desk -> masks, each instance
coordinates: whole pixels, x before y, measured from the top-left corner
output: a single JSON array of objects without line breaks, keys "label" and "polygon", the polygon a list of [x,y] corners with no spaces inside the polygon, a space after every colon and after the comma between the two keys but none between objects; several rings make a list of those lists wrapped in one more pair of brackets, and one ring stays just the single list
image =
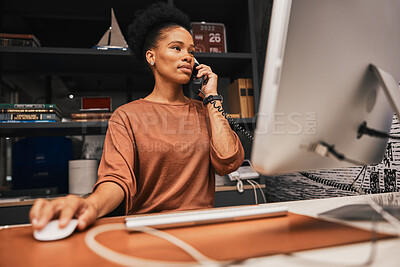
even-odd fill
[{"label": "desk", "polygon": [[[279,255],[259,258],[246,261],[244,265],[259,267],[263,266],[279,266],[292,267],[305,266],[309,267],[330,266],[362,266],[367,261],[371,247],[371,242],[363,242],[363,243],[311,250],[284,255]],[[342,197],[301,201],[283,202],[278,204],[287,206],[290,212],[315,217],[320,213],[345,205],[352,204],[363,204],[367,203],[363,196],[351,196],[347,197]],[[387,267],[391,266],[396,267],[400,266],[400,238],[394,238],[392,239],[381,240],[377,243],[375,260],[369,266],[383,266]],[[387,193],[366,196],[376,198],[380,204],[389,204],[394,202],[399,206],[400,197],[400,193]],[[381,232],[394,234],[396,231],[393,226],[386,222],[380,222],[377,229]],[[346,224],[365,229],[371,229],[371,223],[364,221],[355,221],[353,222],[344,222]],[[269,204],[272,206],[278,205],[276,204]]]},{"label": "desk", "polygon": [[[0,226],[10,224],[24,224],[29,223],[29,211],[35,200],[36,199],[26,199],[17,197],[8,199],[7,201],[0,199]],[[255,204],[255,198],[253,188],[251,185],[244,185],[243,190],[244,188],[244,193],[239,193],[235,185],[221,185],[215,187],[215,207],[233,206],[240,205],[250,205]],[[262,197],[259,188],[256,191],[258,203],[264,203],[263,195]],[[116,211],[109,216],[121,215],[120,211]],[[260,184],[261,188],[264,189],[266,184]]]},{"label": "desk", "polygon": [[[68,262],[61,262],[67,266],[114,266],[89,250],[83,241],[83,237],[86,232],[76,233],[67,239],[54,242],[41,243],[34,240],[32,236],[32,231],[30,227],[23,226],[12,228],[0,230],[0,260],[1,266],[16,266],[20,265],[39,266],[40,259],[43,253],[54,251],[62,251],[62,257],[68,259]],[[369,242],[354,244],[321,249],[316,249],[294,253],[249,259],[234,266],[319,266],[323,265],[332,266],[355,264],[364,263],[368,256],[371,246]],[[288,206],[290,212],[314,217],[319,213],[347,204],[365,203],[363,197],[357,196],[355,197],[348,197],[290,202],[267,204],[271,206],[282,205]],[[377,252],[376,259],[371,266],[400,266],[400,254],[398,253],[400,245],[400,239],[392,239],[380,240],[377,245]],[[95,225],[125,221],[123,217],[100,219]],[[389,233],[395,231],[388,223],[380,223],[378,229]],[[381,194],[372,197],[379,197],[383,199],[388,199],[388,197],[399,198],[400,194]],[[368,222],[353,222],[349,224],[368,229],[370,226]],[[23,246],[17,246],[13,240],[21,239],[25,239]],[[73,247],[71,247],[71,242],[75,242]],[[79,262],[75,262],[74,259],[79,259]]]}]

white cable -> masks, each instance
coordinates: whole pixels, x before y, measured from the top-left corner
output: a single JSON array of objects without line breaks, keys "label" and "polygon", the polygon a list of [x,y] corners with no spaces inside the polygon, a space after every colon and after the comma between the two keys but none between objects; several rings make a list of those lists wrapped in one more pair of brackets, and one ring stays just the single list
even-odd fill
[{"label": "white cable", "polygon": [[264,202],[265,203],[267,203],[265,195],[259,183],[254,180],[251,181],[256,184],[260,191],[262,196],[263,196]]},{"label": "white cable", "polygon": [[[114,251],[104,246],[96,241],[95,237],[99,234],[110,231],[117,230],[126,230],[125,224],[121,223],[117,223],[115,224],[107,224],[98,226],[89,230],[85,236],[85,241],[88,247],[96,254],[110,261],[121,265],[130,266],[163,266],[167,267],[182,266],[191,266],[198,265],[194,262],[189,263],[187,262],[179,262],[167,261],[149,260],[127,255]],[[219,266],[223,264],[227,264],[229,262],[219,262],[207,257],[185,242],[165,232],[148,227],[136,227],[129,230],[146,233],[163,239],[175,245],[185,251],[191,256],[200,264],[204,266]]]},{"label": "white cable", "polygon": [[258,204],[257,194],[255,185],[249,180],[247,179],[246,181],[253,187],[255,198],[255,204]]},{"label": "white cable", "polygon": [[239,193],[243,193],[244,189],[243,188],[243,184],[242,180],[237,177],[234,178],[237,180],[237,184],[236,186]]}]

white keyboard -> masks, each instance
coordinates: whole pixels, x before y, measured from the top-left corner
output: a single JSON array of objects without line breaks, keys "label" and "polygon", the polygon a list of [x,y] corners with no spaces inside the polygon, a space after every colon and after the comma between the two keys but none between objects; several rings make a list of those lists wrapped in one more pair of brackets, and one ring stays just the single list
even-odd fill
[{"label": "white keyboard", "polygon": [[283,216],[287,215],[288,208],[284,206],[276,207],[271,207],[261,204],[260,205],[250,206],[243,206],[224,208],[218,208],[206,210],[189,211],[173,212],[164,214],[152,215],[147,215],[135,217],[129,217],[125,218],[127,230],[132,229],[137,227],[148,226],[159,228],[164,228],[184,226],[224,222],[244,220],[269,217]]}]

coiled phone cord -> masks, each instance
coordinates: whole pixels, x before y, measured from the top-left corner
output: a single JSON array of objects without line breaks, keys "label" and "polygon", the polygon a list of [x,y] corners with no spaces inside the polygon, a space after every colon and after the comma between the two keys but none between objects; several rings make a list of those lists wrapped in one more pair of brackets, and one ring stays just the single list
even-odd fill
[{"label": "coiled phone cord", "polygon": [[[225,112],[223,107],[221,106],[223,105],[217,105],[216,100],[214,100],[210,102],[213,106],[216,109],[224,116],[229,123],[229,124],[233,126],[235,131],[239,131],[240,132],[251,142],[253,142],[254,141],[254,137],[241,126],[240,126],[238,122],[233,119],[229,114]],[[204,97],[205,99],[206,95],[200,88],[199,91]]]},{"label": "coiled phone cord", "polygon": [[210,102],[214,107],[215,108],[226,118],[230,125],[232,125],[236,131],[240,131],[246,138],[252,142],[254,141],[254,137],[241,126],[240,126],[238,122],[233,119],[229,114],[225,112],[222,106],[223,105],[217,105],[216,101],[214,100]]}]

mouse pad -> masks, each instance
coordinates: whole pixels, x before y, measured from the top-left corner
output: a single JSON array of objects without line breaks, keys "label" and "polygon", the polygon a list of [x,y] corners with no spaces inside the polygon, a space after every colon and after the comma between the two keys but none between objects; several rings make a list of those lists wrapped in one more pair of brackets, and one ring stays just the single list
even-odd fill
[{"label": "mouse pad", "polygon": [[[288,216],[215,224],[167,229],[163,230],[187,242],[208,257],[217,260],[242,260],[247,258],[294,252],[306,250],[367,241],[371,240],[371,232],[298,214],[288,213]],[[3,266],[16,266],[29,264],[29,266],[41,266],[45,263],[50,266],[56,266],[62,263],[67,266],[117,266],[94,253],[86,245],[84,240],[86,231],[75,233],[66,239],[52,242],[40,242],[33,239],[31,226],[0,230],[0,256]],[[164,240],[146,234],[121,230],[117,230],[99,234],[95,239],[100,243],[113,250],[127,255],[154,260],[193,262],[192,258],[185,252]],[[124,217],[100,219],[95,225],[110,223],[124,223]],[[378,238],[389,238],[389,235],[379,234]]]},{"label": "mouse pad", "polygon": [[[188,243],[208,257],[217,260],[242,260],[247,258],[293,252],[315,248],[319,248],[371,240],[371,232],[363,230],[292,213],[288,213],[288,216],[218,224],[214,224],[162,230],[175,236]],[[191,261],[192,259],[188,254],[166,241],[141,233],[129,233],[122,231],[114,231],[98,235],[97,239],[101,244],[121,253],[154,260]],[[381,239],[386,236],[380,235]]]}]

